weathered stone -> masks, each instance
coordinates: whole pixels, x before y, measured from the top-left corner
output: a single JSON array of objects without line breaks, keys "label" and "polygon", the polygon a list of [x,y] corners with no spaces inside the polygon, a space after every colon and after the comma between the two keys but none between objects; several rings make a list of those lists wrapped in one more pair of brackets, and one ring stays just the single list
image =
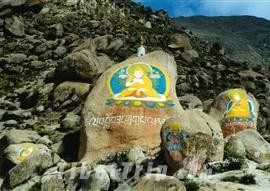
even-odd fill
[{"label": "weathered stone", "polygon": [[226,150],[224,151],[228,154],[226,155],[238,155],[240,157],[245,157],[246,153],[245,147],[243,143],[240,139],[233,135],[232,135],[227,138],[229,138],[226,144],[225,148]]},{"label": "weathered stone", "polygon": [[23,143],[21,144],[12,144],[7,147],[4,151],[6,158],[14,164],[18,164],[23,161],[30,157],[33,154],[39,151],[39,150],[48,151],[49,149],[44,145],[38,145],[31,143]]},{"label": "weathered stone", "polygon": [[147,175],[141,178],[138,183],[133,189],[135,191],[149,190],[162,191],[166,191],[164,190],[171,191],[186,191],[186,189],[183,183],[174,177],[172,176],[168,176],[161,174],[147,174]]},{"label": "weathered stone", "polygon": [[62,127],[65,129],[71,129],[75,130],[80,128],[80,116],[76,115],[72,113],[68,113],[64,119],[62,121]]},{"label": "weathered stone", "polygon": [[86,184],[84,189],[88,191],[103,190],[108,190],[110,185],[110,178],[105,166],[106,165],[98,165],[94,168],[94,172],[91,174],[90,178],[90,182],[87,183],[89,184]]},{"label": "weathered stone", "polygon": [[112,50],[117,51],[118,50],[123,46],[124,42],[122,39],[116,39],[112,41],[107,47],[108,50]]},{"label": "weathered stone", "polygon": [[24,36],[25,34],[24,28],[24,24],[18,17],[14,16],[11,18],[9,18],[5,19],[5,28],[11,33],[16,36]]},{"label": "weathered stone", "polygon": [[67,0],[66,3],[67,6],[73,6],[78,4],[79,0]]},{"label": "weathered stone", "polygon": [[54,171],[51,173],[50,169],[46,172],[45,172],[41,179],[41,191],[56,191],[54,190],[61,191],[65,191],[64,179],[59,178],[59,174]]},{"label": "weathered stone", "polygon": [[113,37],[112,35],[105,35],[103,36],[97,37],[94,39],[95,45],[96,43],[97,50],[104,50],[108,47],[110,39],[111,41]]},{"label": "weathered stone", "polygon": [[197,174],[200,170],[203,164],[207,158],[213,161],[219,161],[223,160],[223,156],[224,142],[221,127],[215,119],[199,110],[186,110],[182,115],[177,118],[172,118],[167,120],[163,126],[161,130],[162,148],[164,152],[166,161],[168,165],[172,171],[176,171],[181,168],[187,170],[191,173]]},{"label": "weathered stone", "polygon": [[9,54],[4,56],[6,57],[2,58],[5,62],[10,63],[19,64],[23,62],[27,59],[27,56],[25,54],[19,53],[13,53]]},{"label": "weathered stone", "polygon": [[74,89],[75,94],[79,97],[84,98],[90,91],[90,84],[86,83],[84,83],[76,82],[66,81],[57,86],[54,91],[54,98],[55,100],[59,98],[65,90],[72,90]]},{"label": "weathered stone", "polygon": [[192,46],[191,46],[189,38],[181,34],[177,34],[179,33],[172,35],[170,38],[170,43],[169,47],[172,48],[176,49],[181,48],[184,50],[191,50],[192,48]]},{"label": "weathered stone", "polygon": [[146,158],[146,157],[143,152],[141,148],[140,147],[136,147],[132,149],[129,152],[128,156],[129,162],[132,162],[133,164],[140,165]]},{"label": "weathered stone", "polygon": [[[85,128],[81,129],[81,134],[80,157],[83,161],[92,162],[99,160],[107,155],[123,149],[130,149],[137,146],[152,148],[157,147],[160,143],[160,129],[164,121],[172,116],[176,116],[181,114],[183,110],[175,94],[176,72],[175,62],[173,58],[164,52],[160,51],[156,51],[140,58],[132,58],[112,67],[103,74],[87,98],[83,112],[83,119]],[[136,73],[137,78],[132,75]]]},{"label": "weathered stone", "polygon": [[65,57],[63,61],[58,67],[56,70],[56,74],[61,75],[64,79],[68,79],[72,80],[76,79],[81,80],[91,80],[91,81],[100,74],[104,72],[110,65],[106,65],[106,63],[101,63],[95,53],[91,52],[85,49],[78,52],[74,52]]},{"label": "weathered stone", "polygon": [[52,160],[51,154],[49,152],[43,151],[42,150],[35,153],[28,158],[17,165],[11,169],[8,173],[9,187],[12,188],[18,185],[28,179],[36,173],[48,168],[53,165]]},{"label": "weathered stone", "polygon": [[95,52],[97,47],[96,46],[95,41],[93,39],[89,38],[87,39],[81,44],[73,50],[73,52],[77,52],[85,49],[89,50],[91,52]]},{"label": "weathered stone", "polygon": [[33,189],[33,190],[37,188],[40,181],[40,177],[38,176],[36,176],[32,178],[25,183],[18,186],[11,190],[14,191],[26,191],[26,190],[28,191]]},{"label": "weathered stone", "polygon": [[202,104],[201,100],[197,97],[193,95],[186,95],[184,96],[178,97],[179,100],[181,105],[182,105],[184,109],[190,109],[201,108],[202,110]]},{"label": "weathered stone", "polygon": [[30,142],[35,142],[42,137],[35,131],[29,130],[22,130],[12,129],[6,133],[6,137],[8,144],[16,144]]},{"label": "weathered stone", "polygon": [[224,137],[236,133],[245,129],[250,129],[248,128],[256,129],[257,123],[257,119],[259,111],[259,104],[255,98],[252,94],[247,94],[245,90],[241,89],[230,89],[220,94],[215,100],[212,104],[209,113],[209,115],[213,116],[216,120],[218,120],[221,125],[223,131]]},{"label": "weathered stone", "polygon": [[242,131],[235,134],[235,137],[241,141],[245,147],[247,157],[259,163],[263,163],[270,162],[270,144],[255,130],[251,129],[247,129],[247,130]]}]

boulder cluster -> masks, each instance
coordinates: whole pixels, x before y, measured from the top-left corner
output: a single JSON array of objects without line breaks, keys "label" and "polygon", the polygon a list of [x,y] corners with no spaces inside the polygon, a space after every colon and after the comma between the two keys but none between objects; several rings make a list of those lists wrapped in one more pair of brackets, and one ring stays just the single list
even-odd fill
[{"label": "boulder cluster", "polygon": [[[87,190],[91,191],[104,190],[139,190],[177,190],[184,191],[193,188],[203,190],[265,190],[269,189],[270,147],[269,142],[270,138],[270,99],[269,67],[250,67],[244,63],[238,63],[225,57],[218,46],[210,47],[190,31],[174,24],[165,11],[161,10],[155,12],[131,1],[96,0],[3,0],[0,3],[0,169],[0,190],[22,191],[27,190]],[[134,94],[129,90],[124,92],[110,92],[110,79],[114,79],[112,74],[122,74],[120,69],[128,71],[130,65],[135,65],[133,72],[137,70],[148,71],[145,64],[153,70],[151,77],[158,82],[169,81],[157,92],[153,91],[155,84],[142,87]],[[238,117],[227,111],[234,108],[231,91],[240,93],[240,103],[251,115]],[[126,96],[153,96],[155,101],[120,101]],[[148,54],[141,58],[134,56],[140,44],[144,44]],[[106,116],[110,123],[105,126]]]}]

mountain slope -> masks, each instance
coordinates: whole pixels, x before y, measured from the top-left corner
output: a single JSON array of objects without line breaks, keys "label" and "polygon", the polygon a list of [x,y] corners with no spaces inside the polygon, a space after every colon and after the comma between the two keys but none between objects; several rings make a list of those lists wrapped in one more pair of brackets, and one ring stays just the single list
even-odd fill
[{"label": "mountain slope", "polygon": [[195,16],[193,17],[180,17],[175,20],[177,25],[186,28],[190,29],[194,32],[200,37],[208,41],[210,46],[214,42],[218,42],[222,44],[225,49],[225,53],[231,58],[241,62],[247,62],[252,65],[257,64],[270,64],[270,21],[260,18],[249,16],[241,16],[219,17],[215,17]]}]

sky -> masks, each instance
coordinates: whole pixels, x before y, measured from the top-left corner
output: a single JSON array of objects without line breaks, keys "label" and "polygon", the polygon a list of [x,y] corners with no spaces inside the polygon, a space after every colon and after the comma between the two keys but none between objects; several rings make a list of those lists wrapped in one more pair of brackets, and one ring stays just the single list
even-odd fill
[{"label": "sky", "polygon": [[139,2],[145,6],[149,6],[153,9],[156,10],[160,9],[164,9],[168,12],[171,17],[184,16],[202,15],[209,16],[220,16],[243,15],[248,15],[260,17],[270,20],[270,0],[134,0],[135,2]]}]

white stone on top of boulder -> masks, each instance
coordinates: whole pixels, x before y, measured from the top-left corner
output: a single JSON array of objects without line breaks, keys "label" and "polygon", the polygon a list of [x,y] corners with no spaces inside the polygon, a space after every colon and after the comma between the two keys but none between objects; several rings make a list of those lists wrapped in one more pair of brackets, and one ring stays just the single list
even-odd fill
[{"label": "white stone on top of boulder", "polygon": [[35,142],[42,137],[35,131],[29,130],[24,130],[12,129],[8,131],[5,136],[7,136],[6,137],[8,144],[16,144],[28,142]]},{"label": "white stone on top of boulder", "polygon": [[[177,76],[176,71],[176,64],[173,57],[162,51],[155,51],[140,58],[136,57],[130,58],[120,64],[114,65],[103,73],[90,93],[87,97],[82,115],[83,125],[86,128],[81,128],[80,156],[81,160],[91,163],[99,160],[110,154],[123,150],[132,148],[136,146],[153,149],[159,146],[160,142],[160,129],[165,120],[173,116],[177,116],[181,114],[183,110],[177,98],[175,91],[175,85]],[[132,75],[135,71],[138,73],[136,78]]]}]

